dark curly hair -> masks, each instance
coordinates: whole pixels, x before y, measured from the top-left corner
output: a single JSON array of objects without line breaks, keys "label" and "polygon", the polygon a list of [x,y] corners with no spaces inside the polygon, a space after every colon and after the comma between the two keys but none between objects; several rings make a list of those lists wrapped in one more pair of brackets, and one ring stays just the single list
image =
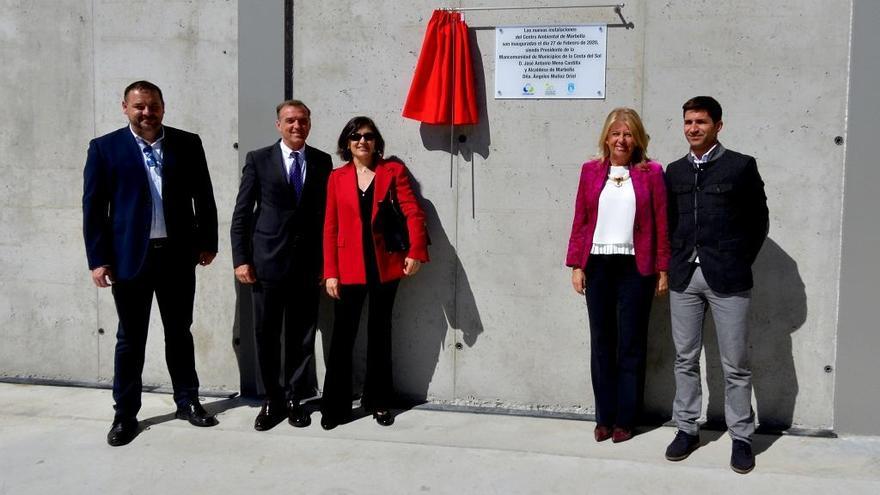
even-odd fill
[{"label": "dark curly hair", "polygon": [[349,120],[344,127],[338,139],[337,145],[338,145],[337,153],[344,161],[350,161],[354,158],[349,147],[349,136],[363,127],[369,127],[375,135],[374,159],[383,156],[385,144],[383,137],[371,118],[364,116],[357,116]]}]

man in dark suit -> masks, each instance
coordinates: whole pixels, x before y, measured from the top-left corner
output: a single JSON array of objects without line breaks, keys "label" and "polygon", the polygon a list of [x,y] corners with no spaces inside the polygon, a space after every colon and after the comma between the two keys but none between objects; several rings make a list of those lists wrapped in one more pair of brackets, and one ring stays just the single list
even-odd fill
[{"label": "man in dark suit", "polygon": [[122,108],[129,121],[129,125],[91,141],[84,170],[83,214],[85,246],[93,283],[100,288],[111,286],[119,320],[115,353],[113,390],[115,417],[106,441],[112,446],[126,445],[137,435],[137,413],[141,406],[142,373],[152,300],[155,293],[163,323],[167,364],[171,378],[178,417],[198,426],[212,426],[218,423],[198,402],[198,380],[195,368],[193,340],[190,330],[195,290],[195,264],[209,265],[217,253],[217,213],[203,147],[198,135],[162,125],[164,105],[161,89],[148,81],[137,81],[125,88]]},{"label": "man in dark suit", "polygon": [[[276,107],[276,127],[282,139],[272,145],[247,153],[231,225],[232,252],[236,278],[240,283],[253,285],[256,348],[261,377],[265,390],[265,399],[254,425],[257,431],[269,430],[286,417],[292,426],[303,427],[310,425],[310,417],[299,403],[313,393],[309,376],[314,358],[315,331],[318,310],[322,264],[322,234],[327,182],[332,167],[331,156],[305,144],[311,125],[309,108],[300,100],[286,100]],[[280,341],[283,334],[283,349]]]},{"label": "man in dark suit", "polygon": [[699,445],[699,420],[702,402],[699,359],[702,347],[702,328],[707,307],[712,309],[725,383],[725,418],[732,441],[731,468],[738,473],[748,473],[756,466],[750,444],[756,425],[751,404],[751,371],[748,361],[748,335],[747,318],[753,281],[751,268],[767,235],[769,220],[764,185],[753,157],[725,149],[717,138],[723,124],[721,105],[713,97],[697,96],[683,104],[684,132],[690,146],[690,153],[667,166],[668,215],[671,249],[669,276],[672,334],[676,350],[675,370],[676,392],[673,408],[673,418],[678,428],[677,435],[666,451],[667,460],[682,461]]}]

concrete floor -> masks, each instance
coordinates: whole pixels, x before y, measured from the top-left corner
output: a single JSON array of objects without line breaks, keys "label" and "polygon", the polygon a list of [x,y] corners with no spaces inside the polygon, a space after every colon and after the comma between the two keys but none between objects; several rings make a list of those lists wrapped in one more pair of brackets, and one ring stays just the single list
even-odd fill
[{"label": "concrete floor", "polygon": [[880,437],[827,438],[756,436],[757,468],[749,475],[739,475],[728,469],[730,438],[718,432],[703,432],[704,445],[682,463],[667,462],[662,455],[675,430],[656,427],[623,444],[597,443],[592,440],[593,423],[583,421],[419,410],[401,412],[392,427],[385,429],[366,417],[326,433],[319,425],[320,413],[314,413],[312,426],[297,430],[284,423],[267,432],[255,432],[251,426],[258,408],[238,400],[206,399],[206,409],[219,413],[220,426],[203,429],[173,418],[174,405],[169,394],[145,394],[140,420],[149,425],[130,445],[113,449],[104,442],[112,417],[112,399],[108,390],[0,383],[0,494],[165,494],[289,493],[318,494],[532,494],[610,493],[619,494],[875,494],[880,493]]}]

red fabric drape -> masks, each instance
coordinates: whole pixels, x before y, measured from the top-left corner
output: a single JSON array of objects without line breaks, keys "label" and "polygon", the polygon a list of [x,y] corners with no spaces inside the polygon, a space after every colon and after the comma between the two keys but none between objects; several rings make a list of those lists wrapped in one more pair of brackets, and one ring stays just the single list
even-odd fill
[{"label": "red fabric drape", "polygon": [[476,124],[478,120],[472,58],[469,44],[468,29],[460,13],[441,10],[435,10],[428,24],[408,96],[402,112],[402,116],[430,124],[448,124],[453,123],[457,125]]}]

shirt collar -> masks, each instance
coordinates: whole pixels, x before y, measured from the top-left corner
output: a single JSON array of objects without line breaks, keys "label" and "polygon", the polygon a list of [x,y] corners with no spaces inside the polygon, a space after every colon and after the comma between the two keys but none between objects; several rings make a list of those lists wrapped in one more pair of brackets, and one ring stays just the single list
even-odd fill
[{"label": "shirt collar", "polygon": [[305,149],[305,144],[298,150],[294,150],[289,147],[285,144],[283,140],[280,140],[279,142],[282,152],[284,158],[287,159],[290,157],[291,152],[296,151],[300,153],[304,162],[305,153],[304,155]]},{"label": "shirt collar", "polygon": [[695,165],[700,165],[716,159],[724,153],[725,149],[720,142],[716,142],[709,150],[700,157],[697,157],[692,151],[688,153],[687,158],[689,162]]},{"label": "shirt collar", "polygon": [[161,128],[159,136],[153,143],[149,143],[143,138],[135,133],[130,124],[129,129],[132,134],[138,143],[142,146],[150,146],[152,147],[161,146],[162,142],[164,138],[164,126]]}]

